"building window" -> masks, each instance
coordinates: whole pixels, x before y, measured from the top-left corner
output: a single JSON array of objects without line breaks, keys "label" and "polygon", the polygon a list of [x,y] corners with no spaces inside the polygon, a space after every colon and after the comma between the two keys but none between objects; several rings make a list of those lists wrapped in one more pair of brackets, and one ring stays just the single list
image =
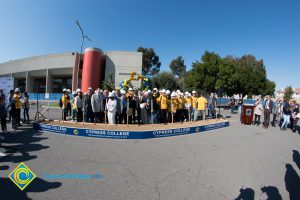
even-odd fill
[{"label": "building window", "polygon": [[20,92],[25,92],[26,90],[26,79],[17,79],[17,87],[22,91]]},{"label": "building window", "polygon": [[46,91],[46,78],[38,78],[34,79],[34,84],[35,82],[34,87],[34,92],[37,93],[45,93]]},{"label": "building window", "polygon": [[72,89],[72,77],[55,77],[54,79],[53,77],[53,82],[52,89],[53,93],[61,93],[64,88],[68,89]]}]

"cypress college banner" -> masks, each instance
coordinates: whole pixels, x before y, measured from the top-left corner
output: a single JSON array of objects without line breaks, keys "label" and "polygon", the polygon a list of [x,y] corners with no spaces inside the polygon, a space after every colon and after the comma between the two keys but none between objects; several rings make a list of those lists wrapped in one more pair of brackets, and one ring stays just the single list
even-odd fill
[{"label": "cypress college banner", "polygon": [[181,135],[190,134],[201,132],[222,128],[229,126],[229,121],[224,121],[226,122],[221,122],[212,124],[197,126],[181,128],[161,130],[134,131],[106,130],[98,130],[81,128],[62,126],[40,123],[33,123],[33,127],[36,129],[63,134],[79,136],[90,137],[104,138],[123,139],[142,139],[155,138],[175,136]]}]

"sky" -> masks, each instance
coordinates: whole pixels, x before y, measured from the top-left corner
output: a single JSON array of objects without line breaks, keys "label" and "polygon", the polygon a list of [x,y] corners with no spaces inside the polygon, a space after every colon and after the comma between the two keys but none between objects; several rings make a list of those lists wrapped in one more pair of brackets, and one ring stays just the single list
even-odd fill
[{"label": "sky", "polygon": [[205,50],[212,51],[223,57],[229,55],[237,57],[247,54],[252,54],[258,59],[263,59],[267,70],[268,79],[275,81],[278,89],[291,85],[293,87],[300,87],[300,65],[298,60],[300,56],[300,0],[197,0],[193,1],[189,0],[182,1],[176,0],[82,0],[0,0],[0,63],[11,60],[45,54],[80,51],[81,37],[80,29],[76,26],[75,19],[79,21],[85,33],[93,41],[84,41],[84,47],[97,47],[106,52],[116,50],[136,51],[139,46],[154,48],[162,63],[161,71],[169,71],[169,62],[178,56],[182,56],[188,69],[190,69],[193,62],[200,59]]}]

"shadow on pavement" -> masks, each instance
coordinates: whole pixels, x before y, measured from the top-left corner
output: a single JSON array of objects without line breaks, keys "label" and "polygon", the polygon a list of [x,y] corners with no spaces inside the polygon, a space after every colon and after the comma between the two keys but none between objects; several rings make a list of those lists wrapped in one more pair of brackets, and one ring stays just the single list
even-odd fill
[{"label": "shadow on pavement", "polygon": [[59,182],[49,182],[37,177],[22,191],[7,177],[13,169],[9,170],[10,168],[9,163],[18,163],[38,158],[36,155],[32,155],[29,153],[33,152],[38,151],[49,148],[49,146],[45,146],[37,143],[43,140],[48,139],[47,137],[43,137],[40,131],[34,129],[30,127],[23,127],[19,128],[17,134],[11,133],[5,135],[5,139],[1,141],[1,145],[5,150],[5,154],[9,155],[0,159],[0,163],[6,163],[0,166],[0,170],[7,170],[7,174],[6,178],[0,178],[0,193],[1,199],[19,199],[30,199],[27,195],[28,192],[44,192],[50,189],[54,189],[60,187],[62,184]]},{"label": "shadow on pavement", "polygon": [[300,169],[300,155],[298,151],[297,150],[293,150],[293,160],[296,164],[299,169]]},{"label": "shadow on pavement", "polygon": [[34,155],[30,155],[30,152],[38,151],[40,150],[49,148],[49,146],[44,146],[40,144],[36,144],[36,143],[49,138],[43,137],[41,137],[38,130],[33,129],[26,127],[28,128],[20,128],[21,132],[17,132],[16,134],[11,133],[5,135],[5,139],[2,142],[2,147],[6,150],[5,152],[8,156],[4,157],[0,159],[0,162],[7,162],[18,163],[30,160],[35,159],[38,157]]},{"label": "shadow on pavement", "polygon": [[0,182],[1,196],[4,199],[18,199],[27,200],[32,199],[27,196],[28,191],[29,192],[44,192],[49,190],[50,189],[54,189],[60,187],[62,184],[59,182],[49,182],[37,177],[22,191],[8,178],[0,178]]},{"label": "shadow on pavement", "polygon": [[238,197],[234,199],[237,200],[254,200],[255,193],[253,189],[251,188],[244,188],[246,189],[241,188],[240,191],[240,193]]},{"label": "shadow on pavement", "polygon": [[261,189],[261,190],[264,194],[265,192],[268,198],[266,199],[268,200],[282,200],[282,198],[279,192],[278,188],[277,188],[273,186],[266,186],[262,188]]},{"label": "shadow on pavement", "polygon": [[[286,190],[289,192],[290,200],[299,200],[300,198],[300,178],[298,174],[291,164],[286,164],[285,182]],[[298,151],[294,150],[293,151],[293,160],[296,164],[299,169],[300,169],[300,156]]]}]

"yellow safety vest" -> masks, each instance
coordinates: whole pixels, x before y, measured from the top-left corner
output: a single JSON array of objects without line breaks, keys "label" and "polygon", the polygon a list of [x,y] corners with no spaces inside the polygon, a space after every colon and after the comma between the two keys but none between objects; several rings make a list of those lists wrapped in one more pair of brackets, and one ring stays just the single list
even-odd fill
[{"label": "yellow safety vest", "polygon": [[62,95],[62,97],[63,109],[66,109],[68,104],[70,101],[70,97],[67,95]]},{"label": "yellow safety vest", "polygon": [[192,108],[196,108],[197,101],[197,97],[193,96],[191,97],[192,101]]},{"label": "yellow safety vest", "polygon": [[175,98],[173,98],[168,101],[170,101],[170,105],[169,112],[171,112],[176,113],[178,104],[178,100]]},{"label": "yellow safety vest", "polygon": [[205,110],[206,108],[207,101],[204,97],[200,97],[197,99],[198,109],[199,110]]},{"label": "yellow safety vest", "polygon": [[162,95],[164,96],[160,96],[158,101],[160,105],[160,108],[163,110],[167,109],[168,107],[167,103],[168,105],[168,100],[166,96]]},{"label": "yellow safety vest", "polygon": [[180,96],[178,99],[177,97],[178,103],[177,109],[179,109],[177,110],[183,109],[184,98],[183,100]]},{"label": "yellow safety vest", "polygon": [[20,95],[14,94],[14,97],[13,97],[15,101],[15,103],[16,109],[20,109],[21,107]]}]

